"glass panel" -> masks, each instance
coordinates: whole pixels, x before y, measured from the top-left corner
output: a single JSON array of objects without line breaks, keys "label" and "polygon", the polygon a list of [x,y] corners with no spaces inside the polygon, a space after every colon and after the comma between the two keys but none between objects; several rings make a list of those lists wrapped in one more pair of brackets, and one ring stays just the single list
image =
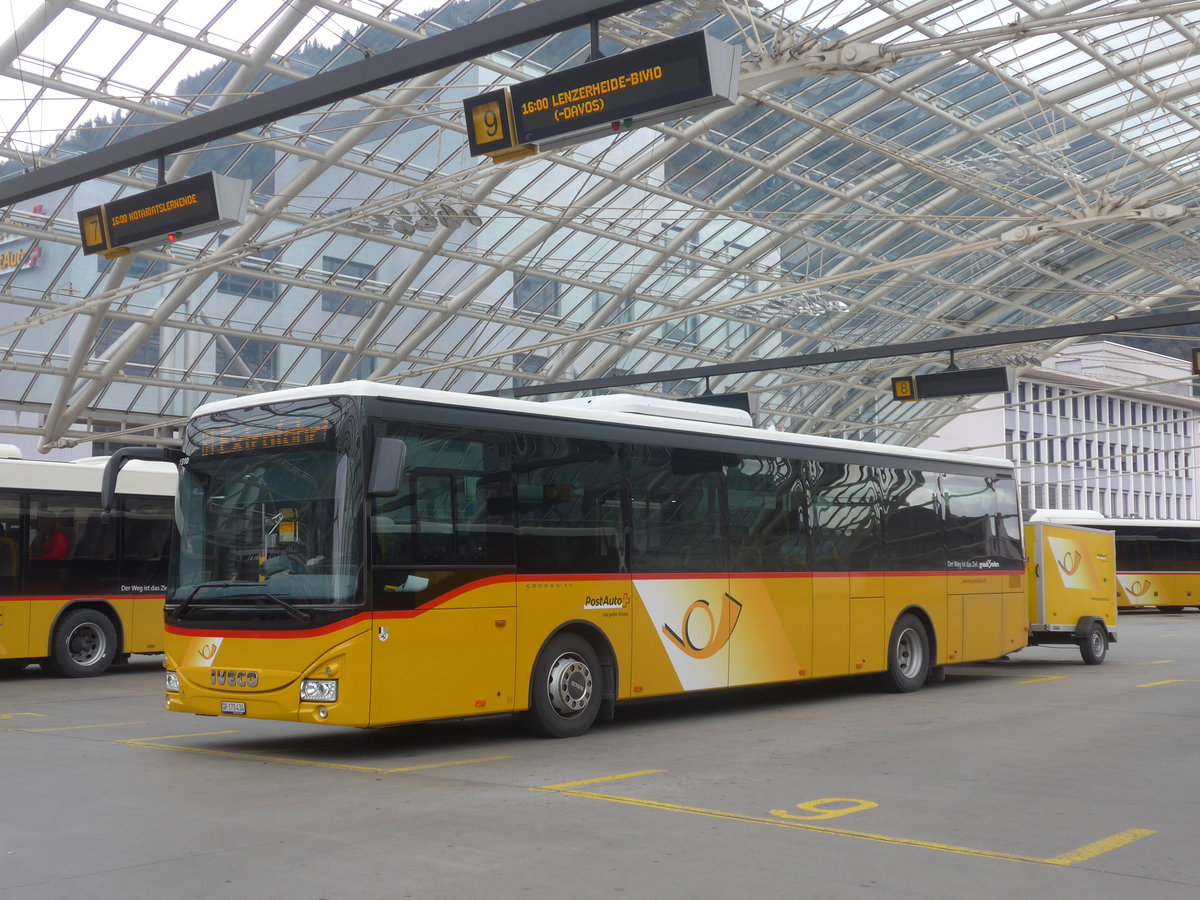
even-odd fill
[{"label": "glass panel", "polygon": [[969,569],[988,568],[996,565],[1017,566],[1022,564],[1021,542],[1019,536],[1019,511],[1014,480],[961,475],[942,475],[941,484],[945,507],[945,528],[948,568],[953,569]]},{"label": "glass panel", "polygon": [[827,463],[812,463],[812,501],[815,568],[834,571],[870,571],[881,568],[880,538],[879,488],[871,469],[855,464]]},{"label": "glass panel", "polygon": [[622,509],[623,473],[615,445],[606,443],[545,436],[527,435],[518,438],[516,454],[517,517],[517,555],[519,572],[606,573],[625,571],[627,567]]},{"label": "glass panel", "polygon": [[354,602],[360,571],[359,518],[363,494],[358,423],[348,416],[349,400],[320,400],[222,413],[190,424],[185,440],[186,465],[182,469],[179,500],[180,552],[175,555],[172,602],[193,605],[245,606],[266,596],[278,609],[280,602],[313,604]]},{"label": "glass panel", "polygon": [[484,433],[475,428],[391,423],[380,428],[379,435],[403,439],[408,447],[400,494],[373,499],[371,522],[375,558],[381,565],[420,568],[484,565],[511,566],[513,559],[512,497],[509,437]]},{"label": "glass panel", "polygon": [[946,560],[943,544],[941,521],[937,503],[937,475],[906,469],[880,469],[883,504],[883,546],[888,568],[892,570],[945,570]]},{"label": "glass panel", "polygon": [[0,594],[11,594],[16,586],[16,580],[20,573],[20,554],[19,549],[21,532],[20,515],[20,495],[4,493],[0,496]]},{"label": "glass panel", "polygon": [[750,457],[728,471],[727,484],[733,570],[738,571],[804,571],[810,569],[810,559],[807,494],[803,481],[804,463],[772,458]]},{"label": "glass panel", "polygon": [[719,572],[727,569],[720,502],[722,466],[719,457],[701,452],[633,445],[629,450],[628,467],[631,497],[635,572]]},{"label": "glass panel", "polygon": [[163,590],[166,581],[173,522],[174,504],[172,498],[151,498],[131,497],[124,500],[123,532],[123,550],[121,560],[121,583],[143,590]]},{"label": "glass panel", "polygon": [[116,548],[116,528],[101,523],[97,498],[91,495],[65,494],[40,494],[30,500],[30,541],[28,547],[29,592],[36,594],[111,591],[117,579]]}]

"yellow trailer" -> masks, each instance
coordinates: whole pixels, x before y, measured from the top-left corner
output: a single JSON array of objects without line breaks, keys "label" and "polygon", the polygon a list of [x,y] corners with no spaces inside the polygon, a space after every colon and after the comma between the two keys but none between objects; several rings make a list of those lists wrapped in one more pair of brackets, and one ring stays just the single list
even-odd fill
[{"label": "yellow trailer", "polygon": [[1095,665],[1103,662],[1110,642],[1116,642],[1117,590],[1114,533],[1106,530],[1050,523],[1025,524],[1025,541],[1027,557],[1027,585],[1029,645],[1056,644],[1076,644],[1085,663]]}]

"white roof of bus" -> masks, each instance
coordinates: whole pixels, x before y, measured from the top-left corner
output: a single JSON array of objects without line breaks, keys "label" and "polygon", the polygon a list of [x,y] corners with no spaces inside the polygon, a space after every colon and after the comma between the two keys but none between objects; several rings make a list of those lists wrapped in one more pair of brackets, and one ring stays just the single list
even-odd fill
[{"label": "white roof of bus", "polygon": [[1076,524],[1088,527],[1165,527],[1200,528],[1200,521],[1179,519],[1173,520],[1162,519],[1122,518],[1107,517],[1100,513],[1089,510],[1040,509],[1031,513],[1028,519],[1030,523]]},{"label": "white roof of bus", "polygon": [[[76,461],[38,460],[6,457],[0,459],[0,489],[99,493],[106,457],[94,457]],[[118,494],[138,494],[174,496],[178,481],[178,470],[172,463],[133,461],[126,465],[119,475],[117,489]]]},{"label": "white roof of bus", "polygon": [[[610,403],[600,404],[607,408],[593,409],[580,400],[540,402],[390,385],[367,381],[350,381],[341,383],[268,392],[204,404],[192,414],[198,416],[280,402],[338,396],[376,397],[585,421],[628,425],[735,438],[762,440],[820,448],[866,451],[920,460],[976,463],[1010,470],[1014,464],[1007,459],[904,447],[759,429],[748,425],[727,424],[731,419],[730,410],[721,410],[716,414],[723,422],[706,421],[713,416],[712,407],[676,401],[637,397],[633,407],[649,399],[660,413],[624,412],[609,408]],[[665,403],[679,408],[669,416],[661,414]]]}]

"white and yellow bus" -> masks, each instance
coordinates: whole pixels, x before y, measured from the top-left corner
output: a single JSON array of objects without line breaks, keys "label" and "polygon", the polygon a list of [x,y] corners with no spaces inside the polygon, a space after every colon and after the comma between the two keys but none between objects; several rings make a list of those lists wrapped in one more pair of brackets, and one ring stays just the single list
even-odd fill
[{"label": "white and yellow bus", "polygon": [[102,674],[115,660],[127,659],[130,654],[163,652],[163,610],[173,518],[173,501],[178,475],[174,465],[142,464],[126,468],[117,487],[117,514],[108,525],[101,522],[100,488],[106,459],[98,458],[69,462],[24,459],[16,446],[0,444],[0,669],[20,669],[35,661],[55,673],[72,678]]},{"label": "white and yellow bus", "polygon": [[172,711],[359,726],[520,712],[536,731],[553,736],[580,735],[621,701],[738,686],[873,673],[891,691],[915,691],[948,664],[996,658],[1028,644],[1022,524],[1009,462],[759,430],[744,413],[688,403],[616,396],[541,403],[352,382],[243,397],[201,406],[185,429],[179,492],[179,547],[173,555],[166,608],[166,706]]},{"label": "white and yellow bus", "polygon": [[1119,609],[1155,607],[1164,612],[1178,612],[1187,607],[1200,607],[1200,521],[1109,518],[1092,511],[1043,509],[1032,513],[1029,521],[1065,524],[1110,530],[1115,534]]}]

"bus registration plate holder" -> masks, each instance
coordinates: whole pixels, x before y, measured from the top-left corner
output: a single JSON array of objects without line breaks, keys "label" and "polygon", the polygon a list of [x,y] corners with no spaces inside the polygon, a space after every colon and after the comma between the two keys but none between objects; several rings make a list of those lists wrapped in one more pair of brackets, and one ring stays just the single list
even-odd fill
[{"label": "bus registration plate holder", "polygon": [[222,714],[237,715],[246,715],[246,704],[242,701],[221,701],[220,710]]}]

